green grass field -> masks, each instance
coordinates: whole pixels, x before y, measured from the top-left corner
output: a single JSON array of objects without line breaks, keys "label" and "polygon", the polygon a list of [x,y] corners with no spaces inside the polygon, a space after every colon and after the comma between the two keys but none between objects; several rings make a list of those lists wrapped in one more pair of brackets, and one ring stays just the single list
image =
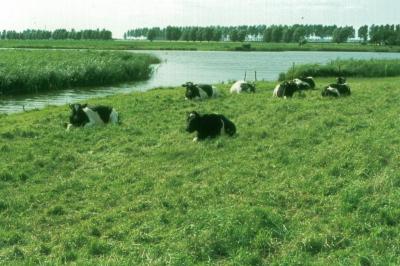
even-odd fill
[{"label": "green grass field", "polygon": [[[190,50],[213,51],[235,51],[248,50],[243,48],[244,43],[238,42],[197,42],[175,41],[125,41],[121,40],[107,41],[98,41],[50,40],[0,40],[0,48],[41,48],[84,49],[129,50]],[[251,42],[251,51],[343,51],[366,52],[400,52],[400,46],[388,46],[366,45],[362,45],[358,43],[346,43],[342,44],[330,43],[310,43],[300,46],[296,43],[273,43]]]},{"label": "green grass field", "polygon": [[400,76],[400,59],[381,59],[359,60],[352,59],[348,60],[342,60],[338,59],[326,64],[302,64],[294,66],[294,68],[290,68],[286,73],[280,73],[279,80],[291,79],[293,77],[309,76],[316,77],[330,77],[334,76],[336,77],[340,76],[351,77],[366,77],[370,78],[375,77],[393,77]]},{"label": "green grass field", "polygon": [[[209,265],[400,265],[400,125],[399,120],[400,78],[351,79],[349,83],[354,95],[340,99],[322,99],[319,91],[308,92],[305,96],[287,100],[271,98],[274,83],[260,83],[256,95],[228,95],[228,85],[218,85],[223,92],[222,98],[200,102],[184,101],[184,89],[160,89],[93,100],[89,103],[113,105],[122,115],[122,125],[99,128],[76,129],[67,133],[62,125],[68,121],[69,109],[65,106],[18,114],[0,116],[0,264],[28,265],[33,264],[50,265],[73,262],[79,265]],[[185,132],[186,112],[193,111],[223,113],[237,124],[238,134],[235,138],[223,137],[198,143],[191,142],[194,136]],[[319,89],[335,79],[316,79]]]},{"label": "green grass field", "polygon": [[94,51],[36,50],[0,50],[0,95],[7,95],[27,93],[32,93],[40,91],[58,90],[67,88],[106,85],[129,81],[135,81],[148,79],[152,72],[150,65],[155,63],[159,63],[159,60],[153,56],[144,54],[136,54],[125,52]]}]

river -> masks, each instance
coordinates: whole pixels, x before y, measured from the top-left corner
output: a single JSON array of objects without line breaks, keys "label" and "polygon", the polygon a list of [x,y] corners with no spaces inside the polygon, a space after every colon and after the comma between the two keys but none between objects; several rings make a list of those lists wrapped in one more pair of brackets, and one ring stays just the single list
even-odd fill
[{"label": "river", "polygon": [[129,93],[135,91],[145,91],[152,88],[163,86],[178,86],[187,81],[207,83],[217,83],[243,79],[246,70],[248,80],[254,80],[254,71],[257,71],[257,80],[276,80],[280,72],[284,72],[291,67],[293,63],[297,64],[308,63],[325,63],[338,58],[343,59],[369,59],[373,58],[388,59],[400,59],[400,53],[345,52],[226,52],[204,51],[130,51],[134,52],[145,52],[154,54],[162,60],[161,64],[154,67],[154,74],[150,80],[143,82],[138,82],[109,86],[89,88],[80,88],[55,91],[30,95],[0,97],[0,113],[13,113],[31,109],[42,108],[48,105],[61,105],[73,102],[81,102],[94,97],[101,97],[121,93]]}]

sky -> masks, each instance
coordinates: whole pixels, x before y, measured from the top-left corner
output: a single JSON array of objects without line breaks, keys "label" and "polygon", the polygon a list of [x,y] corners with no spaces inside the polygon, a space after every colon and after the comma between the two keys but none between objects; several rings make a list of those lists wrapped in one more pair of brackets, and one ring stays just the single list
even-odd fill
[{"label": "sky", "polygon": [[122,37],[124,32],[132,28],[174,25],[179,26],[235,25],[282,24],[303,24],[352,25],[356,27],[366,24],[400,24],[400,0],[221,0],[105,0],[3,0],[0,7],[2,11],[0,17],[0,30],[46,29],[51,30],[62,28],[88,29],[105,28],[111,30],[116,38]]}]

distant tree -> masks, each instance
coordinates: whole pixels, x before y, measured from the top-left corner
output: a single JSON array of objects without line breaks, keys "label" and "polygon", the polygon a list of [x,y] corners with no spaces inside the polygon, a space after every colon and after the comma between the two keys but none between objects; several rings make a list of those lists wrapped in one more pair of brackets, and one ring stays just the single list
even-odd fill
[{"label": "distant tree", "polygon": [[266,42],[272,42],[272,34],[273,28],[271,27],[269,27],[265,29],[263,36],[263,41]]},{"label": "distant tree", "polygon": [[287,27],[283,30],[282,35],[282,39],[284,43],[288,43],[292,42],[293,38],[293,34],[294,32],[293,28],[289,27]]},{"label": "distant tree", "polygon": [[304,39],[305,39],[306,33],[305,28],[301,26],[297,26],[294,31],[293,34],[293,39],[291,39],[295,42],[299,42]]},{"label": "distant tree", "polygon": [[279,26],[274,26],[271,33],[271,41],[274,42],[281,42],[283,37],[283,27]]},{"label": "distant tree", "polygon": [[237,41],[242,42],[244,42],[246,38],[247,34],[247,30],[243,29],[239,31],[238,30]]},{"label": "distant tree", "polygon": [[150,29],[147,33],[147,39],[152,42],[155,38],[156,38],[157,34],[156,30],[152,29]]},{"label": "distant tree", "polygon": [[230,33],[230,41],[234,42],[238,41],[239,37],[238,39],[238,31],[235,29],[233,29]]},{"label": "distant tree", "polygon": [[363,39],[364,42],[367,42],[368,38],[368,26],[366,25],[362,26],[358,29],[358,36]]},{"label": "distant tree", "polygon": [[220,29],[216,29],[215,31],[214,29],[212,40],[215,41],[221,41],[222,37],[222,31]]},{"label": "distant tree", "polygon": [[355,31],[353,27],[339,27],[334,30],[332,38],[332,42],[341,43],[346,42],[349,38],[354,37],[355,33]]}]

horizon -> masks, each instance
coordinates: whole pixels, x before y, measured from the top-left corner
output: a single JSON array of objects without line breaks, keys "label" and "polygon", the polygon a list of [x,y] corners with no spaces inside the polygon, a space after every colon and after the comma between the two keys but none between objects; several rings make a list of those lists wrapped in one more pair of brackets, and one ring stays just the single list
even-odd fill
[{"label": "horizon", "polygon": [[116,0],[112,2],[90,0],[83,2],[76,0],[65,0],[59,1],[41,0],[35,3],[27,0],[17,0],[3,4],[3,10],[9,11],[0,17],[1,30],[11,30],[22,31],[26,29],[34,29],[53,30],[62,28],[79,30],[103,28],[112,31],[114,38],[122,38],[123,34],[130,29],[173,26],[229,26],[252,25],[274,25],[315,24],[359,27],[363,25],[399,24],[397,12],[400,8],[400,2],[392,0],[386,0],[378,2],[371,0],[319,0],[240,0],[231,0],[229,4],[219,3],[209,0],[198,1],[194,0],[168,0],[161,2],[154,0],[140,1]]}]

